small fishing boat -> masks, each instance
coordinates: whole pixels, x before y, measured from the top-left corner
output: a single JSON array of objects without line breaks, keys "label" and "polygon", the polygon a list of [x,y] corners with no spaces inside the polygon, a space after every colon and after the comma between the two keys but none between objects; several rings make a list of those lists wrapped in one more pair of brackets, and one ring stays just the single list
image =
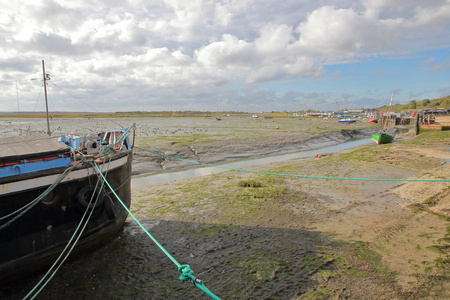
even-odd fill
[{"label": "small fishing boat", "polygon": [[378,119],[375,117],[370,117],[368,121],[370,123],[378,123]]},{"label": "small fishing boat", "polygon": [[356,121],[356,120],[348,118],[344,118],[337,121],[340,123],[355,123]]},{"label": "small fishing boat", "polygon": [[338,119],[338,123],[345,123],[349,124],[357,122],[356,121],[356,120],[349,118],[345,116],[344,101],[343,99],[343,118],[339,120]]},{"label": "small fishing boat", "polygon": [[387,131],[387,127],[389,120],[390,113],[393,101],[393,99],[395,92],[392,92],[391,98],[388,110],[387,115],[383,123],[383,127],[381,131],[377,134],[372,135],[372,138],[376,144],[383,144],[392,143],[395,137],[395,131],[393,132],[389,132]]},{"label": "small fishing boat", "polygon": [[372,139],[378,144],[383,144],[392,143],[394,139],[395,135],[395,133],[391,133],[383,131],[380,132],[380,133],[372,135]]},{"label": "small fishing boat", "polygon": [[130,133],[134,131],[134,124],[130,128],[89,134],[82,136],[71,134],[61,136],[57,139],[47,134],[31,134],[0,139],[0,284],[11,282],[64,261],[67,257],[76,255],[103,244],[117,235],[121,229],[127,217],[131,201],[131,183],[132,150],[134,141],[130,142]]}]

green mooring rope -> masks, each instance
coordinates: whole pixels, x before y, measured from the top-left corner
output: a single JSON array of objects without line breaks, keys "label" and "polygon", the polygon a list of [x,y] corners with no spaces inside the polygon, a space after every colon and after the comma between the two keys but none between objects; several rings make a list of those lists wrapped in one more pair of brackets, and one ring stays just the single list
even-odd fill
[{"label": "green mooring rope", "polygon": [[152,240],[163,252],[178,268],[179,273],[181,273],[179,279],[184,282],[184,281],[188,281],[192,282],[195,286],[199,288],[213,299],[220,300],[220,298],[211,292],[203,283],[203,281],[197,278],[193,274],[195,273],[191,269],[189,265],[182,265],[159,243],[142,224],[134,215],[126,205],[122,201],[111,186],[100,170],[97,163],[94,161],[95,166],[99,172],[99,174],[102,178],[105,183],[110,189],[114,195],[130,215],[142,229]]},{"label": "green mooring rope", "polygon": [[15,215],[14,217],[4,224],[0,226],[0,231],[12,224],[14,222],[21,217],[30,210],[38,203],[44,198],[63,180],[75,167],[76,166],[72,166],[68,168],[57,178],[57,179],[54,183],[47,188],[44,192],[35,199],[30,202],[24,206],[14,212],[0,218],[0,220],[2,220],[11,216]]},{"label": "green mooring rope", "polygon": [[340,177],[318,176],[301,175],[291,174],[276,173],[270,172],[258,171],[236,168],[229,167],[199,162],[188,160],[167,155],[149,150],[145,149],[135,146],[134,148],[154,154],[160,156],[191,163],[206,166],[220,168],[230,170],[245,172],[260,174],[281,176],[290,177],[304,178],[319,179],[346,180],[361,181],[386,181],[409,182],[450,182],[450,179],[390,179],[368,178],[348,178]]}]

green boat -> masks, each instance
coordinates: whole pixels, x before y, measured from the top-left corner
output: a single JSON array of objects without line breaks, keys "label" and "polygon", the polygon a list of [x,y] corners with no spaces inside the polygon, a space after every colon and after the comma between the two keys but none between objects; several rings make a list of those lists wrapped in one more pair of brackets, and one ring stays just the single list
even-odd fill
[{"label": "green boat", "polygon": [[387,132],[383,132],[383,131],[378,134],[376,134],[372,135],[372,139],[378,144],[381,144],[392,143],[394,139],[395,133],[393,134]]},{"label": "green boat", "polygon": [[393,98],[395,91],[393,91],[391,96],[390,103],[386,118],[383,125],[383,129],[377,134],[372,135],[372,139],[378,144],[382,144],[391,143],[393,142],[395,136],[395,132],[391,133],[387,132],[386,129],[389,121],[390,111],[392,106],[393,100]]}]

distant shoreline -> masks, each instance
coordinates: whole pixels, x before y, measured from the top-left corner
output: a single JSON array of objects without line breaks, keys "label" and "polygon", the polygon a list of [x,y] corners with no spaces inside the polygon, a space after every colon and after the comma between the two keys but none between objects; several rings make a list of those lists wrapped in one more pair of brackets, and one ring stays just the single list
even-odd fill
[{"label": "distant shoreline", "polygon": [[[137,118],[154,117],[226,117],[224,116],[237,117],[252,117],[255,113],[237,112],[52,112],[48,115],[53,118],[112,118],[135,117]],[[46,112],[0,112],[0,118],[6,118],[10,117],[19,118],[46,118]],[[256,114],[262,117],[266,116],[275,117],[297,117],[281,112],[274,113],[256,113]]]}]

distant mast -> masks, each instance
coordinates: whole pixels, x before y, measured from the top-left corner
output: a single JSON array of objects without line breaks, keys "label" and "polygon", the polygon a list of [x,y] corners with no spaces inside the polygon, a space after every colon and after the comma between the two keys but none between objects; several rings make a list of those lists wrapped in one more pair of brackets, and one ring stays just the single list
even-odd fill
[{"label": "distant mast", "polygon": [[49,80],[50,80],[49,75],[45,73],[45,67],[44,60],[42,60],[43,78],[44,86],[45,98],[46,110],[47,128],[47,134],[51,136],[50,126],[49,119],[48,107],[47,92],[47,85],[46,81]]},{"label": "distant mast", "polygon": [[390,117],[390,113],[392,105],[395,92],[394,90],[391,95],[390,103],[388,108],[387,117],[385,121],[384,128],[383,126],[383,131],[385,131],[387,127]]}]

